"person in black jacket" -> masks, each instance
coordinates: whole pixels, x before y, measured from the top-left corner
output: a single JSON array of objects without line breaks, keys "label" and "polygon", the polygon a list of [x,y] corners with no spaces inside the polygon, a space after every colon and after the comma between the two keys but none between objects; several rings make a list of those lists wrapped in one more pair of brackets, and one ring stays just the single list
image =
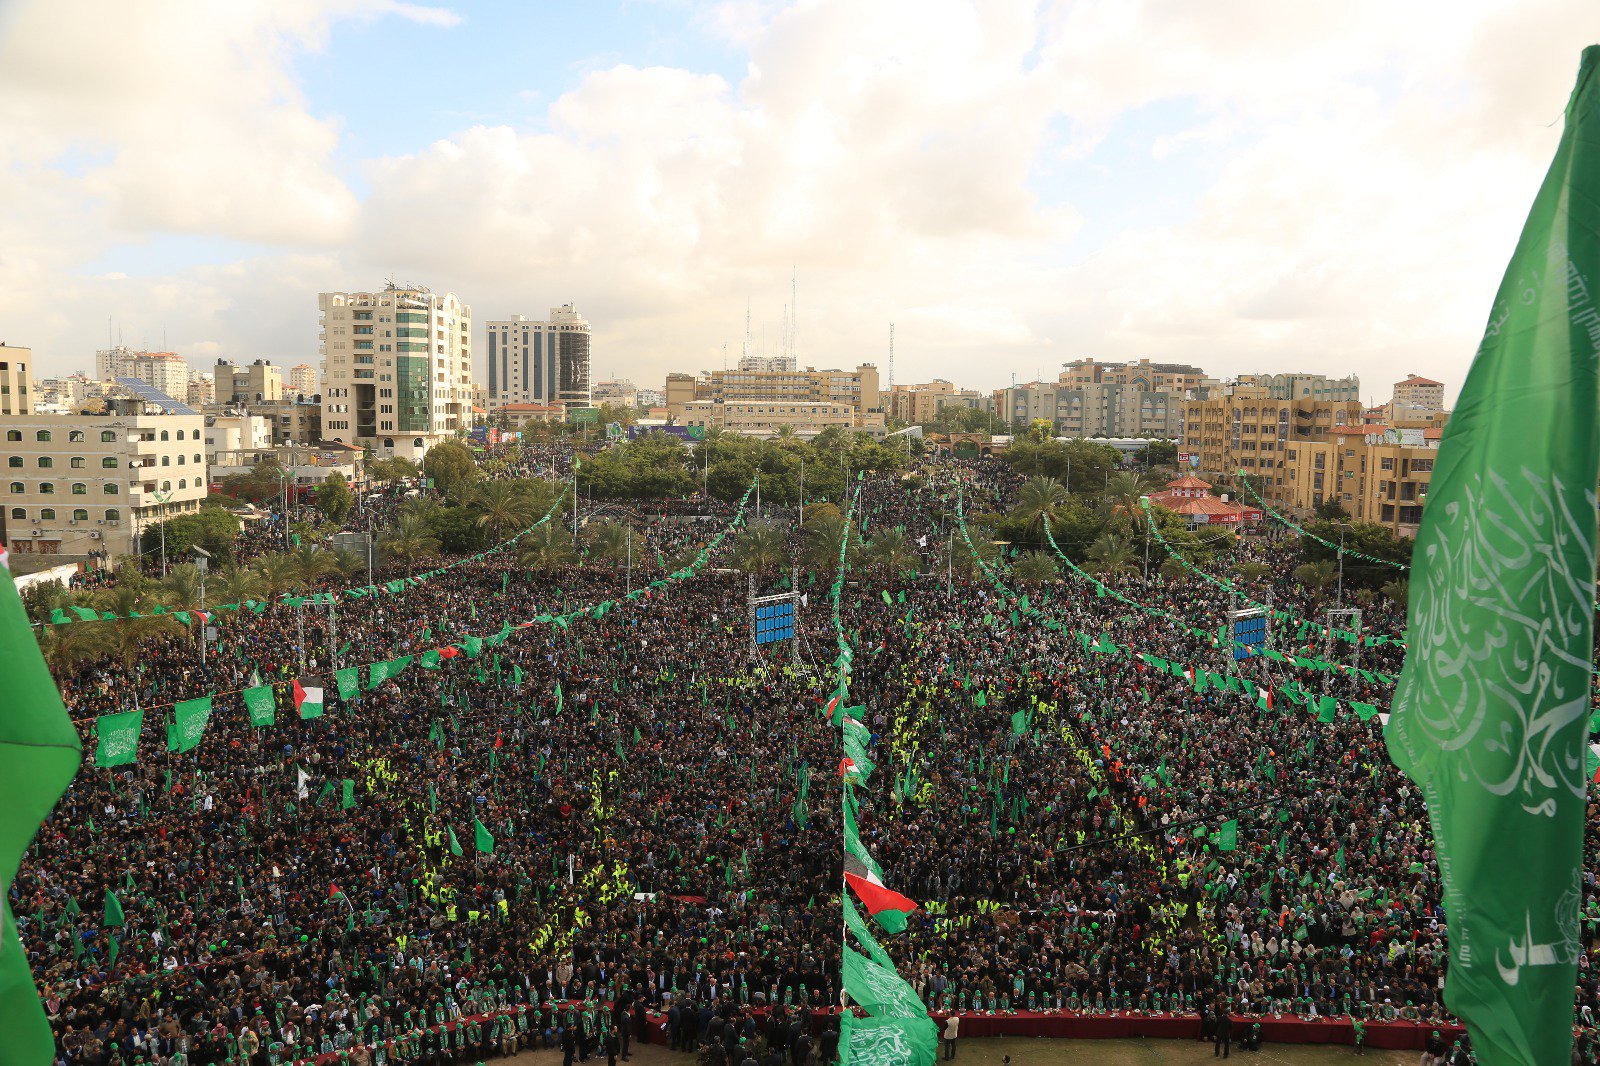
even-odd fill
[{"label": "person in black jacket", "polygon": [[1219,1001],[1216,1010],[1215,1028],[1213,1041],[1214,1047],[1214,1057],[1220,1056],[1227,1059],[1230,1053],[1232,1029],[1233,1025],[1228,1005]]},{"label": "person in black jacket", "polygon": [[818,1046],[820,1062],[825,1066],[829,1066],[836,1061],[840,1035],[837,1020],[831,1018],[828,1027],[820,1036]]},{"label": "person in black jacket", "polygon": [[1215,1014],[1210,1003],[1202,1000],[1198,1007],[1200,1022],[1200,1031],[1199,1040],[1203,1042],[1212,1040],[1215,1032]]},{"label": "person in black jacket", "polygon": [[569,1019],[568,1023],[563,1029],[561,1035],[561,1045],[563,1056],[563,1066],[573,1066],[574,1058],[578,1048],[578,1036],[575,1022]]},{"label": "person in black jacket", "polygon": [[671,1003],[667,1012],[667,1033],[670,1051],[679,1051],[682,1026],[681,1018],[682,1010],[678,1004],[674,1002]]}]

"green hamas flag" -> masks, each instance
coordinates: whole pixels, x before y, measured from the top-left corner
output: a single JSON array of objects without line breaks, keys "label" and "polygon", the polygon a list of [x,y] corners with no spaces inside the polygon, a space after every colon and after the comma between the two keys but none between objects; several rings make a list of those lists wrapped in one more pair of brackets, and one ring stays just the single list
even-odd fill
[{"label": "green hamas flag", "polygon": [[840,1066],[933,1066],[937,1054],[938,1028],[931,1019],[859,1018],[848,1012],[840,1014],[841,1037],[839,1045]]},{"label": "green hamas flag", "polygon": [[169,735],[169,750],[181,753],[190,751],[198,745],[203,736],[212,708],[212,698],[208,696],[203,698],[180,702],[175,705],[173,727]]},{"label": "green hamas flag", "polygon": [[343,779],[341,783],[342,785],[342,809],[348,809],[352,808],[356,805],[355,792],[354,790],[355,784],[353,779]]},{"label": "green hamas flag", "polygon": [[458,857],[462,857],[464,852],[452,827],[447,826],[447,830],[449,843],[449,849],[452,854]]},{"label": "green hamas flag", "polygon": [[273,687],[269,685],[262,685],[244,689],[243,698],[252,725],[257,727],[272,726],[275,721],[275,699]]},{"label": "green hamas flag", "polygon": [[494,850],[495,840],[481,820],[474,819],[474,825],[476,850],[481,853],[492,854]]},{"label": "green hamas flag", "polygon": [[0,713],[0,1032],[6,1036],[6,1061],[47,1063],[54,1058],[54,1041],[18,936],[9,900],[10,892],[20,861],[38,828],[78,770],[82,755],[79,740],[46,666],[0,549],[0,677],[5,679],[4,713]]},{"label": "green hamas flag", "polygon": [[136,710],[101,716],[96,719],[95,725],[97,741],[95,766],[99,768],[110,768],[136,762],[139,738],[142,727],[143,711]]},{"label": "green hamas flag", "polygon": [[877,1018],[927,1019],[927,1007],[910,985],[894,970],[869,959],[853,949],[845,948],[842,952],[842,970],[845,991],[851,999]]},{"label": "green hamas flag", "polygon": [[1600,382],[1597,378],[1600,284],[1600,46],[1586,48],[1561,139],[1494,302],[1485,335],[1442,439],[1415,551],[1409,600],[1408,651],[1385,734],[1392,759],[1423,788],[1437,849],[1452,949],[1445,1003],[1467,1023],[1475,1050],[1484,1063],[1565,1063],[1570,1059],[1580,924],[1586,784],[1584,773],[1596,566],[1596,483],[1600,476]]},{"label": "green hamas flag", "polygon": [[1228,851],[1235,850],[1237,846],[1237,833],[1238,825],[1237,820],[1233,819],[1222,823],[1214,837],[1217,849],[1221,851]]}]

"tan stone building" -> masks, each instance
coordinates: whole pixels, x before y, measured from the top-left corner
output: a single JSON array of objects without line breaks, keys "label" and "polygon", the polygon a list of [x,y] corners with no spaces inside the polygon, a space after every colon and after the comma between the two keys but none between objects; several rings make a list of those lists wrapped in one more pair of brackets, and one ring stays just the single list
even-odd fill
[{"label": "tan stone building", "polygon": [[1420,416],[1444,411],[1444,383],[1414,374],[1394,385],[1391,407],[1392,417],[1397,419]]},{"label": "tan stone building", "polygon": [[830,427],[882,432],[885,426],[881,411],[861,418],[853,406],[847,403],[794,401],[776,402],[734,400],[726,402],[696,401],[686,404],[678,423],[690,428],[719,429],[748,436],[765,437],[777,436],[785,427],[802,437],[814,436]]},{"label": "tan stone building", "polygon": [[992,398],[976,390],[960,389],[945,379],[936,379],[928,383],[894,386],[884,395],[886,416],[890,419],[909,424],[925,423],[935,419],[942,408],[957,407],[981,410],[992,409]]},{"label": "tan stone building", "polygon": [[666,380],[665,398],[670,417],[681,420],[689,404],[696,402],[786,404],[818,403],[849,406],[860,423],[865,425],[875,415],[881,424],[884,407],[876,365],[860,364],[855,370],[718,370],[699,378],[685,374],[670,374]]},{"label": "tan stone building", "polygon": [[1381,425],[1335,427],[1321,440],[1292,441],[1286,449],[1283,471],[1288,506],[1304,514],[1328,499],[1339,503],[1355,520],[1381,524],[1400,537],[1416,537],[1438,450],[1440,429],[1395,429]]},{"label": "tan stone building", "polygon": [[214,401],[222,404],[235,403],[248,404],[275,403],[284,399],[283,375],[281,369],[266,360],[258,359],[245,366],[237,366],[220,359],[214,367]]},{"label": "tan stone building", "polygon": [[1067,363],[1056,382],[1033,382],[994,391],[994,414],[1012,426],[1040,421],[1049,422],[1056,434],[1069,437],[1125,437],[1179,439],[1187,395],[1209,382],[1202,369],[1182,364],[1153,363],[1146,359],[1119,364],[1102,364],[1090,358]]},{"label": "tan stone building", "polygon": [[204,418],[198,415],[150,415],[126,413],[100,416],[38,415],[0,417],[0,432],[4,433],[3,525],[0,536],[12,552],[85,558],[103,551],[112,559],[133,551],[137,532],[162,518],[197,510],[207,494]]},{"label": "tan stone building", "polygon": [[1308,400],[1332,403],[1359,399],[1360,381],[1355,374],[1336,380],[1320,374],[1292,373],[1273,374],[1242,374],[1236,379],[1235,386],[1264,389],[1271,398],[1283,400]]},{"label": "tan stone building", "polygon": [[13,347],[0,342],[0,416],[32,414],[34,395],[30,366],[32,359],[31,348]]},{"label": "tan stone building", "polygon": [[290,368],[288,374],[288,391],[299,397],[308,399],[317,394],[317,373],[315,368],[308,364],[300,363]]},{"label": "tan stone building", "polygon": [[1290,443],[1326,439],[1332,430],[1363,425],[1363,408],[1358,400],[1330,401],[1273,398],[1265,387],[1237,386],[1204,399],[1186,402],[1181,452],[1200,455],[1196,471],[1202,476],[1217,479],[1231,479],[1240,471],[1257,479],[1267,500],[1287,504],[1292,494],[1283,469]]}]

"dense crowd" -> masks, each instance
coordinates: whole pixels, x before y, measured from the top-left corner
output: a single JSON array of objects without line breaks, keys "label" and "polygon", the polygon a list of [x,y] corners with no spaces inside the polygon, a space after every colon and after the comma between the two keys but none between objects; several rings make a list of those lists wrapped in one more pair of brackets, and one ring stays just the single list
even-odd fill
[{"label": "dense crowd", "polygon": [[[340,1054],[360,1063],[471,1061],[535,1046],[624,1057],[650,1014],[666,1014],[672,1047],[711,1046],[717,1063],[830,1062],[838,1032],[814,1033],[807,1012],[840,1002],[838,743],[819,715],[835,638],[825,598],[832,571],[802,574],[797,640],[752,647],[744,578],[719,554],[698,574],[593,618],[514,629],[501,645],[410,668],[347,700],[334,696],[333,670],[423,652],[622,595],[623,564],[592,560],[545,576],[501,553],[395,594],[229,614],[202,670],[192,634],[157,635],[133,662],[107,657],[61,673],[58,684],[92,754],[94,716],[141,706],[146,722],[136,763],[83,771],[41,832],[11,892],[64,1063],[284,1063]],[[934,1012],[1027,1010],[1325,1016],[1441,1024],[1445,944],[1438,875],[1420,796],[1388,762],[1379,720],[1258,705],[1257,686],[1286,684],[1386,709],[1401,645],[1362,646],[1359,669],[1304,669],[1293,660],[1236,667],[1213,642],[1231,593],[1195,576],[1118,575],[1104,597],[1079,577],[1035,588],[971,565],[956,508],[1003,510],[1018,485],[999,461],[940,462],[919,476],[868,476],[853,539],[902,533],[921,576],[853,563],[843,598],[843,627],[855,650],[852,700],[865,706],[878,765],[859,819],[862,838],[895,887],[925,903],[887,949]],[[645,587],[734,519],[730,506],[700,499],[617,510],[635,526],[632,587]],[[1299,586],[1277,565],[1239,590],[1304,619],[1321,619],[1329,595]],[[180,755],[164,743],[172,702],[218,693],[203,743]],[[1198,686],[1131,652],[1251,678],[1247,693]],[[258,681],[276,686],[276,723],[253,728],[236,693]],[[319,718],[294,713],[291,678],[321,676],[329,705]],[[1600,990],[1586,964],[1578,993],[1586,1056]],[[1374,602],[1364,618],[1368,633],[1398,634],[1404,612]],[[1313,659],[1324,644],[1284,621],[1274,639]],[[548,458],[500,461],[506,474],[571,473]],[[1282,546],[1243,546],[1238,556],[1274,563]],[[786,587],[788,567],[759,576],[765,590]],[[788,546],[798,556],[805,533],[791,522]],[[1218,839],[1224,822],[1236,823],[1236,847]]]}]

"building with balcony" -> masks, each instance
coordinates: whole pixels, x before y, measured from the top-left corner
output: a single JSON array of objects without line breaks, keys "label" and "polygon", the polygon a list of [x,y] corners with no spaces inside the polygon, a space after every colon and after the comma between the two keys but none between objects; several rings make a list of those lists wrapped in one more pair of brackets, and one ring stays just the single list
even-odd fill
[{"label": "building with balcony", "polygon": [[309,364],[301,363],[290,368],[288,374],[288,392],[293,394],[293,398],[309,399],[317,394],[317,371]]},{"label": "building with balcony", "polygon": [[591,406],[590,384],[590,324],[569,304],[551,309],[547,320],[532,320],[520,315],[487,323],[485,345],[488,373],[487,408],[491,411],[507,404],[537,404],[560,403],[569,408]]},{"label": "building with balcony", "polygon": [[720,401],[704,400],[687,403],[678,423],[692,430],[717,429],[754,437],[773,437],[787,431],[801,437],[812,437],[831,427],[863,430],[881,435],[885,428],[881,411],[861,419],[852,405],[840,402],[783,401]]},{"label": "building with balcony", "polygon": [[1234,384],[1241,387],[1252,387],[1262,389],[1273,399],[1322,401],[1331,403],[1358,400],[1360,384],[1356,374],[1335,380],[1320,374],[1295,373],[1239,375]]},{"label": "building with balcony", "polygon": [[749,370],[739,369],[714,371],[698,377],[680,373],[670,374],[666,380],[665,399],[670,418],[683,421],[690,403],[753,403],[771,405],[826,404],[850,406],[858,426],[882,425],[884,410],[878,371],[874,364],[864,363],[852,370]]},{"label": "building with balcony", "polygon": [[1307,398],[1287,399],[1272,396],[1267,388],[1259,386],[1237,386],[1209,391],[1206,399],[1191,399],[1185,403],[1182,450],[1199,456],[1198,472],[1214,480],[1231,481],[1240,470],[1254,479],[1266,500],[1289,504],[1293,491],[1284,469],[1290,443],[1327,439],[1331,431],[1363,426],[1363,408],[1358,400],[1322,401]]},{"label": "building with balcony", "polygon": [[976,390],[959,389],[952,383],[943,379],[936,379],[928,383],[892,386],[884,398],[887,418],[909,424],[922,424],[935,419],[942,408],[957,407],[987,411],[992,410],[993,398]]},{"label": "building with balcony", "polygon": [[1389,415],[1395,419],[1423,416],[1444,411],[1444,397],[1445,387],[1443,383],[1413,373],[1394,385]]},{"label": "building with balcony", "polygon": [[400,456],[419,461],[428,449],[471,428],[472,330],[471,308],[452,293],[435,293],[421,287],[392,285],[379,292],[340,292],[319,294],[321,369],[321,434],[323,441],[339,441],[384,457]]},{"label": "building with balcony", "polygon": [[1323,439],[1291,442],[1285,451],[1283,473],[1287,506],[1306,514],[1325,501],[1337,502],[1357,521],[1381,524],[1399,537],[1416,537],[1442,434],[1442,429],[1398,429],[1381,425],[1358,425],[1332,428]]},{"label": "building with balcony", "polygon": [[994,414],[1012,426],[1024,426],[1039,420],[1050,424],[1053,434],[1073,438],[1139,437],[1175,440],[1181,436],[1186,399],[1196,390],[1211,383],[1202,369],[1184,364],[1153,363],[1147,359],[1107,365],[1089,358],[1066,364],[1056,382],[1032,382],[994,391]]},{"label": "building with balcony", "polygon": [[100,416],[66,415],[0,416],[4,462],[0,538],[14,553],[78,558],[115,558],[133,551],[138,531],[163,518],[197,510],[206,495],[207,472],[203,416],[119,413]]},{"label": "building with balcony", "polygon": [[245,366],[236,366],[225,360],[219,360],[214,367],[214,399],[219,404],[273,403],[284,399],[283,375],[280,369],[268,361],[258,359]]}]

